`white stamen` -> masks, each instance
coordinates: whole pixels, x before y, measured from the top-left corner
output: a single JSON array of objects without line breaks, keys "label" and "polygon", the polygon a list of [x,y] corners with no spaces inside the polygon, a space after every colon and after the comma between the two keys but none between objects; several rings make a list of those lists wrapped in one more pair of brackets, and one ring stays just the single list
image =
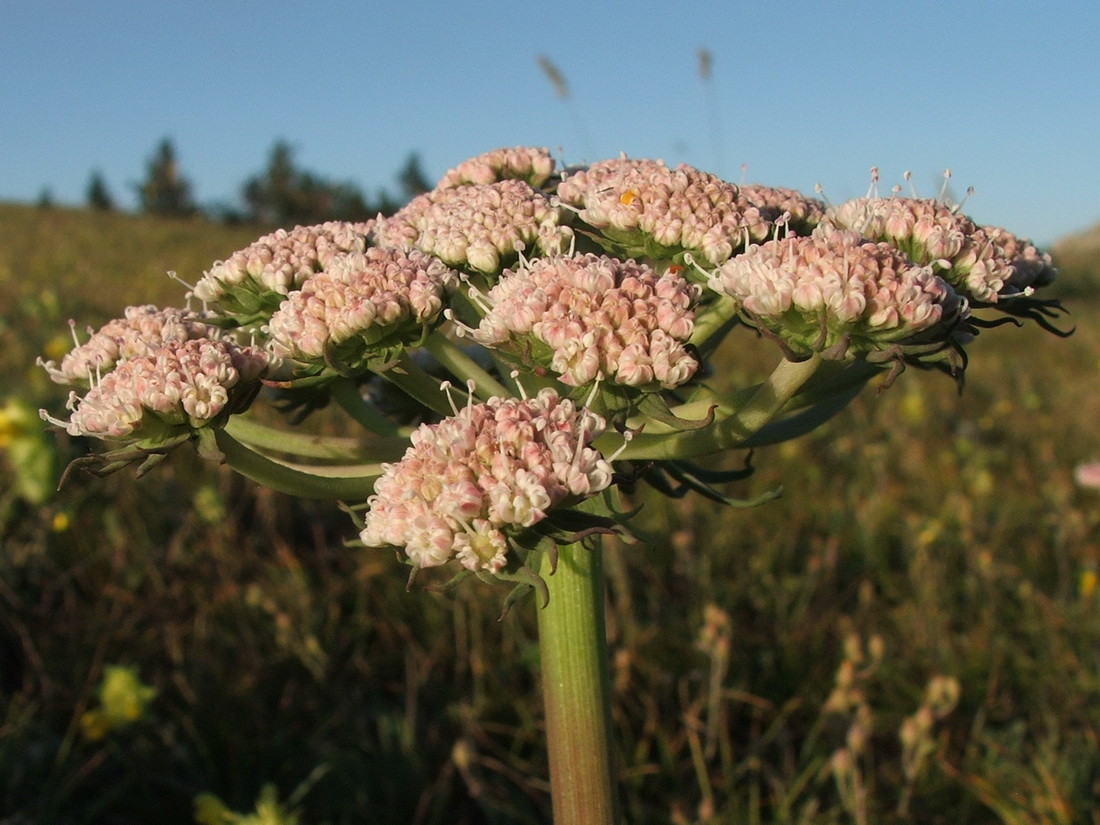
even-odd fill
[{"label": "white stamen", "polygon": [[964,198],[957,204],[950,208],[953,214],[958,214],[975,191],[974,187],[971,186],[967,188]]},{"label": "white stamen", "polygon": [[604,378],[601,371],[593,382],[592,387],[584,403],[584,408],[589,408],[597,393],[600,381]]},{"label": "white stamen", "polygon": [[486,313],[490,312],[493,305],[486,294],[476,287],[471,285],[469,288],[468,294],[471,299],[479,309]]},{"label": "white stamen", "polygon": [[510,376],[516,384],[519,393],[522,400],[528,400],[528,396],[526,391],[519,379],[520,373],[517,369],[510,372]]},{"label": "white stamen", "polygon": [[458,337],[465,337],[473,334],[478,330],[467,325],[456,318],[452,309],[446,308],[443,312],[444,318],[452,322],[455,326],[455,332]]},{"label": "white stamen", "polygon": [[915,199],[920,198],[914,185],[912,177],[912,173],[909,169],[903,173],[903,177],[910,187],[911,197]]},{"label": "white stamen", "polygon": [[776,218],[773,228],[773,240],[779,240],[779,232],[781,226],[785,228],[784,238],[789,237],[791,233],[790,223],[792,218],[792,213],[788,210]]},{"label": "white stamen", "polygon": [[179,283],[188,289],[189,293],[193,293],[196,288],[196,286],[184,280],[173,270],[169,270],[167,273],[168,278]]},{"label": "white stamen", "polygon": [[456,405],[451,391],[453,386],[449,380],[445,380],[440,384],[439,388],[446,396],[453,413],[455,416],[459,416],[459,411]]},{"label": "white stamen", "polygon": [[878,188],[879,178],[879,171],[877,166],[873,166],[870,171],[871,181],[866,197],[869,198],[878,198],[879,196]]},{"label": "white stamen", "polygon": [[610,463],[616,460],[625,450],[635,434],[633,430],[626,430],[623,434],[623,444],[605,460]]}]

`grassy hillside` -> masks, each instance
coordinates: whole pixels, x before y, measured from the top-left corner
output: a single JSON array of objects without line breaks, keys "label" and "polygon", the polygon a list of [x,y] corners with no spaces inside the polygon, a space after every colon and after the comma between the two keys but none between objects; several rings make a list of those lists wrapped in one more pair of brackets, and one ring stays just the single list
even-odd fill
[{"label": "grassy hillside", "polygon": [[[1100,809],[1100,492],[1081,488],[1073,480],[1074,466],[1100,457],[1100,266],[1086,239],[1057,248],[1074,274],[1063,280],[1078,331],[1063,341],[1034,328],[986,330],[972,347],[966,391],[960,397],[949,379],[909,369],[888,392],[868,391],[834,421],[802,441],[756,452],[757,474],[730,492],[750,496],[783,485],[784,497],[760,509],[734,510],[694,498],[650,500],[636,524],[646,542],[609,548],[609,630],[620,769],[626,822],[667,823],[1094,823]],[[223,470],[177,454],[140,482],[124,471],[107,479],[81,478],[38,504],[21,488],[15,449],[19,432],[50,453],[54,467],[88,447],[41,437],[38,423],[0,429],[0,824],[194,822],[194,799],[209,793],[235,811],[253,811],[265,784],[283,801],[299,791],[302,823],[544,823],[548,821],[532,609],[528,602],[498,622],[501,592],[477,584],[456,593],[406,592],[404,570],[388,554],[344,548],[348,517],[326,504],[305,504],[251,486]],[[255,233],[192,221],[168,221],[0,205],[0,404],[60,405],[64,394],[44,380],[32,360],[40,351],[64,351],[67,318],[96,325],[130,303],[178,303],[182,291],[164,272],[192,280]],[[110,666],[126,666],[156,693],[133,717],[108,726],[105,697],[96,692]],[[723,355],[722,371],[753,368],[770,350],[750,340]],[[207,796],[204,822],[234,822]]]},{"label": "grassy hillside", "polygon": [[1100,223],[1085,231],[1068,235],[1057,242],[1051,252],[1056,259],[1067,291],[1078,293],[1094,294],[1100,290]]}]

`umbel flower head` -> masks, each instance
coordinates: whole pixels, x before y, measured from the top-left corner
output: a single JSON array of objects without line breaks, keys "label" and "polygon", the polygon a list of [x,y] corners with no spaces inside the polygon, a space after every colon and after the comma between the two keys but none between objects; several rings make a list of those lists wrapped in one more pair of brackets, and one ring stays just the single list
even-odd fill
[{"label": "umbel flower head", "polygon": [[267,352],[255,347],[240,347],[226,340],[194,339],[179,343],[169,343],[148,354],[132,357],[118,363],[114,370],[99,378],[82,399],[72,392],[68,404],[71,414],[67,422],[50,417],[43,411],[43,418],[65,429],[71,435],[144,444],[158,444],[222,421],[230,414],[245,409],[254,396],[269,359]]},{"label": "umbel flower head", "polygon": [[740,185],[740,197],[756,205],[767,220],[774,222],[783,222],[790,231],[797,235],[809,234],[821,221],[825,212],[825,204],[817,199],[808,197],[797,190],[779,187],[771,187],[759,184]]},{"label": "umbel flower head", "polygon": [[606,428],[603,419],[547,388],[532,398],[491,398],[486,403],[470,404],[437,424],[420,426],[412,435],[411,445],[400,462],[387,465],[370,498],[361,539],[366,546],[403,548],[414,568],[440,566],[455,558],[466,570],[499,573],[509,564],[510,540],[548,518],[555,509],[566,508],[609,487],[613,476],[610,464],[589,444]]},{"label": "umbel flower head", "polygon": [[870,197],[851,200],[828,208],[823,219],[823,225],[857,231],[869,239],[888,242],[896,246],[916,262],[933,266],[935,271],[974,303],[995,304],[1010,298],[1028,294],[1036,288],[1048,285],[1055,279],[1056,271],[1049,256],[1042,254],[1029,242],[996,227],[980,227],[953,207],[934,199],[891,197]]},{"label": "umbel flower head", "polygon": [[216,337],[216,329],[205,322],[201,316],[189,310],[171,308],[159,309],[152,305],[126,307],[123,318],[112,320],[90,335],[89,339],[66,354],[59,365],[52,361],[41,362],[54,382],[76,386],[90,387],[99,376],[113,369],[118,362],[131,358],[151,354],[162,346],[199,338]]},{"label": "umbel flower head", "polygon": [[858,232],[820,229],[807,237],[790,237],[755,246],[720,267],[711,275],[710,288],[735,299],[747,320],[775,337],[798,358],[818,351],[839,356],[887,350],[895,343],[946,344],[956,324],[968,316],[968,304],[928,266],[916,264],[890,244],[865,240]]},{"label": "umbel flower head", "polygon": [[519,248],[552,255],[566,250],[571,246],[572,231],[562,224],[562,210],[551,205],[549,199],[524,181],[508,179],[485,185],[462,185],[434,190],[419,196],[391,217],[380,219],[375,231],[377,246],[407,250],[416,249],[439,258],[449,265],[473,273],[493,274],[517,258]]},{"label": "umbel flower head", "polygon": [[217,262],[194,287],[191,294],[217,315],[237,325],[246,326],[265,321],[291,291],[299,287],[312,275],[324,269],[333,257],[351,252],[364,252],[374,222],[357,223],[329,222],[314,226],[299,226],[290,231],[280,229],[257,240],[244,249],[234,253],[226,260]]},{"label": "umbel flower head", "polygon": [[517,146],[513,148],[500,148],[482,154],[468,160],[449,170],[438,183],[437,189],[448,189],[467,184],[486,185],[509,179],[522,180],[535,189],[542,187],[554,173],[555,161],[547,149]]},{"label": "umbel flower head", "polygon": [[482,344],[544,366],[557,373],[563,383],[580,387],[598,380],[635,387],[674,388],[692,378],[699,366],[697,359],[684,347],[694,328],[694,308],[700,290],[676,274],[659,275],[646,264],[589,254],[576,257],[557,256],[523,262],[517,269],[506,271],[484,300],[490,308],[472,337]]},{"label": "umbel flower head", "polygon": [[671,170],[662,161],[629,159],[624,157],[596,163],[584,169],[564,175],[556,193],[561,202],[575,210],[582,221],[599,232],[596,241],[612,254],[679,262],[685,252],[713,264],[720,264],[748,244],[765,240],[773,227],[757,207],[741,196],[738,186],[683,164]]},{"label": "umbel flower head", "polygon": [[417,342],[440,318],[447,298],[457,283],[459,274],[437,259],[414,250],[406,252],[394,249],[369,248],[364,251],[331,257],[325,269],[307,279],[300,290],[293,291],[273,315],[269,324],[270,348],[275,356],[321,365],[335,365],[343,371],[357,372],[373,359],[387,361],[405,345]]}]

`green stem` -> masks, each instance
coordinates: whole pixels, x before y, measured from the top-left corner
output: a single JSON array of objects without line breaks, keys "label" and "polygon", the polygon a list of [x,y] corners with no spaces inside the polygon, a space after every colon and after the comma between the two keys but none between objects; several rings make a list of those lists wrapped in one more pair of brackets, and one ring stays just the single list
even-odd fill
[{"label": "green stem", "polygon": [[407,436],[403,438],[395,437],[387,438],[366,436],[358,438],[303,433],[269,426],[243,415],[230,417],[224,428],[233,438],[253,449],[304,458],[346,463],[350,461],[395,461],[403,454],[409,443]]},{"label": "green stem", "polygon": [[814,374],[823,361],[818,353],[803,361],[792,361],[785,359],[779,363],[767,380],[749,402],[737,411],[724,429],[738,441],[742,441],[754,434],[772,420],[798,391]]},{"label": "green stem", "polygon": [[[378,374],[384,379],[394,384],[413,398],[428,408],[445,417],[452,414],[451,403],[441,387],[440,380],[431,376],[413,361],[408,352],[402,352],[397,361],[391,368]],[[452,392],[458,405],[464,404],[467,393],[464,388],[454,388]]]},{"label": "green stem", "polygon": [[350,379],[339,379],[332,384],[330,392],[334,401],[355,421],[372,432],[384,437],[407,437],[412,429],[402,427],[387,418],[372,404],[365,399],[357,382]]},{"label": "green stem", "polygon": [[343,466],[298,464],[263,455],[234,438],[227,430],[219,429],[214,432],[216,446],[226,464],[239,473],[263,485],[282,492],[305,498],[362,501],[373,492],[374,483],[384,470],[376,463]]},{"label": "green stem", "polygon": [[459,347],[438,330],[433,330],[428,336],[425,342],[425,347],[437,360],[457,378],[474,380],[476,386],[475,395],[484,399],[494,396],[507,397],[511,394],[507,389]]},{"label": "green stem", "polygon": [[709,355],[724,338],[725,334],[737,321],[738,304],[735,300],[723,295],[718,295],[714,301],[697,312],[694,328],[689,342],[705,355]]},{"label": "green stem", "polygon": [[549,603],[538,611],[541,664],[555,825],[615,825],[618,821],[611,732],[610,697],[604,616],[602,564],[599,545],[586,546],[579,543],[560,548],[557,569],[551,574],[549,554],[542,554],[539,572],[549,588]]},{"label": "green stem", "polygon": [[[650,436],[643,433],[630,442],[620,456],[624,460],[647,459],[685,459],[739,447],[776,417],[824,362],[819,354],[802,361],[782,360],[768,377],[734,413],[706,428],[678,433]],[[609,442],[609,435],[605,433],[596,444],[601,449],[605,449],[600,442]]]}]

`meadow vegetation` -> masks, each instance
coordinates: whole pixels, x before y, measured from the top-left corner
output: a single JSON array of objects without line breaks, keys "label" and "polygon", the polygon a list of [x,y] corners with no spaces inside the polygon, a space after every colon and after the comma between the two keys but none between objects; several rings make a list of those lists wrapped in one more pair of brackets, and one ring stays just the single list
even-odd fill
[{"label": "meadow vegetation", "polygon": [[[1034,328],[984,331],[973,346],[963,394],[944,376],[910,369],[887,391],[868,390],[833,421],[799,441],[754,452],[755,474],[729,491],[749,497],[783,486],[783,497],[755,509],[731,509],[695,496],[673,501],[637,488],[639,544],[614,543],[607,554],[611,673],[624,817],[630,823],[929,823],[1100,823],[1100,491],[1074,486],[1074,466],[1100,456],[1100,326],[1100,234],[1065,241],[1055,250],[1076,334],[1063,341]],[[126,471],[102,480],[77,475],[55,494],[58,469],[91,445],[46,433],[36,409],[60,410],[66,398],[33,360],[67,351],[69,317],[98,326],[129,304],[177,304],[183,291],[165,272],[193,282],[214,262],[253,240],[254,231],[206,222],[0,205],[0,824],[281,822],[440,825],[550,822],[537,678],[534,602],[525,601],[500,620],[502,591],[480,584],[450,593],[407,591],[405,570],[389,553],[344,547],[354,526],[335,505],[285,498],[181,451],[138,482]],[[770,343],[733,335],[715,361],[716,375],[743,383],[775,360]]]}]

